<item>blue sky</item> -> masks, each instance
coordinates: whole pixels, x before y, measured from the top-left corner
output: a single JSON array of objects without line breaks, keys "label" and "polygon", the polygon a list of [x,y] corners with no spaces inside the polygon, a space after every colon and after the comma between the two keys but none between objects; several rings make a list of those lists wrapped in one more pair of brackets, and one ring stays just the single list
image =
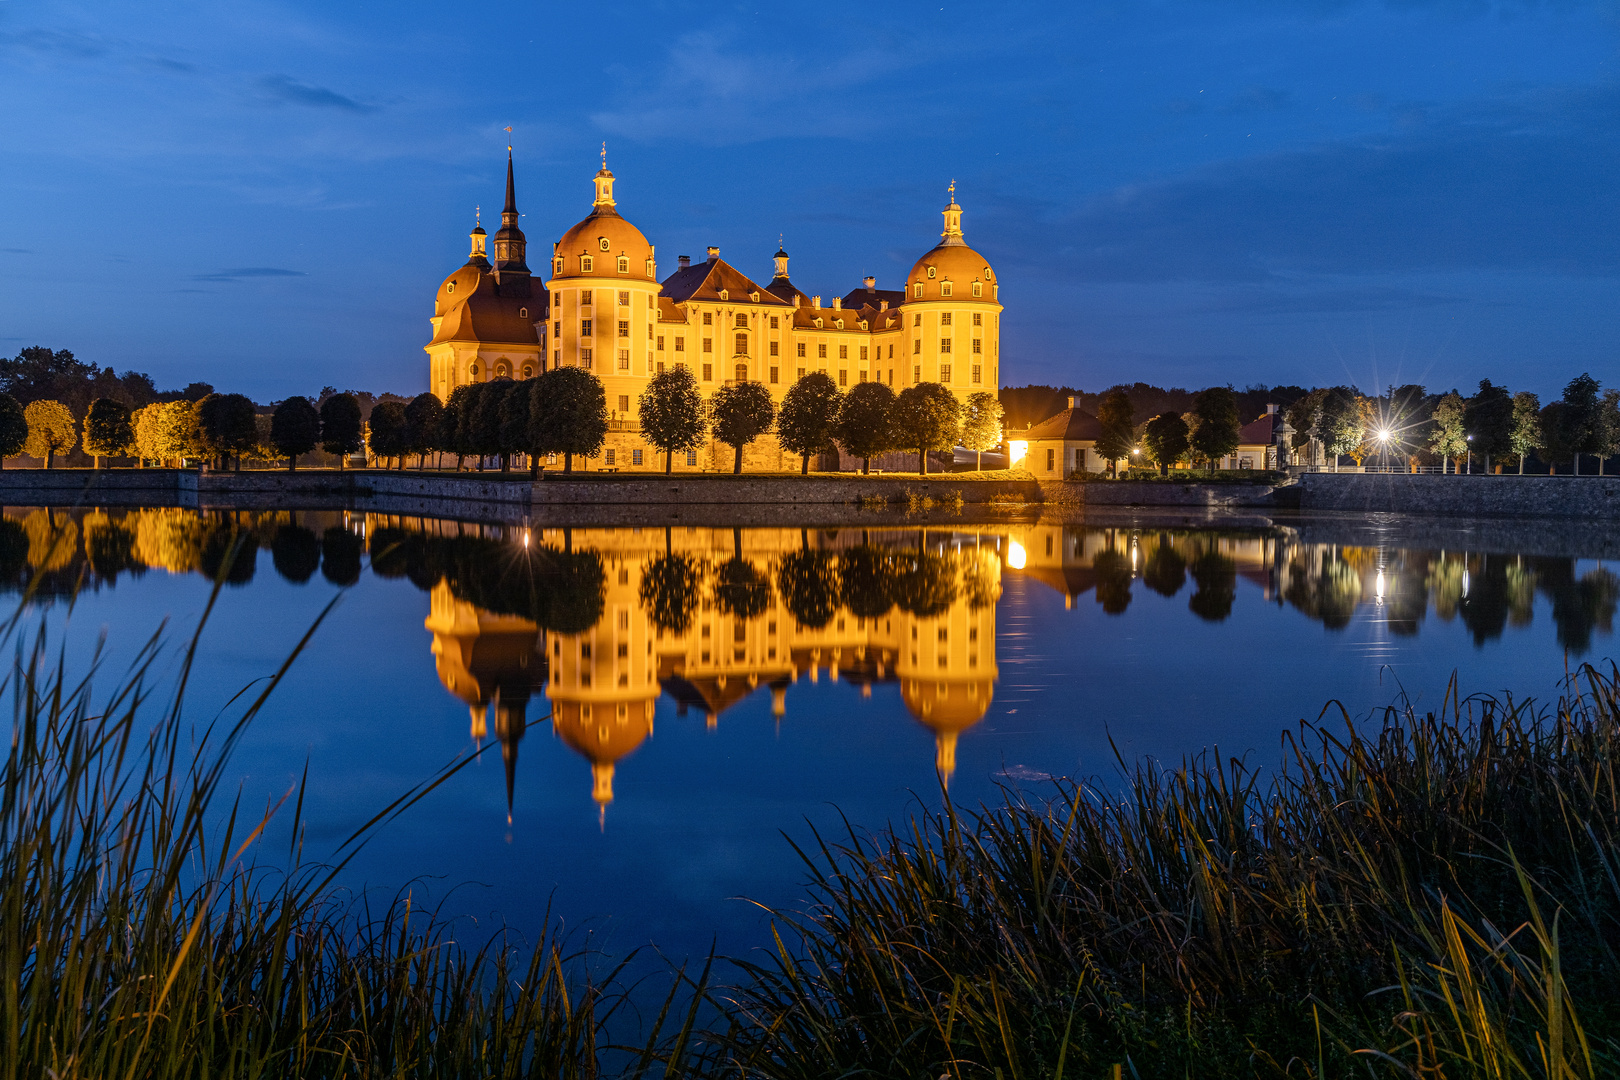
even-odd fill
[{"label": "blue sky", "polygon": [[937,238],[947,182],[957,180],[968,240],[989,258],[1004,285],[1003,383],[1048,381],[1095,389],[1133,378],[1178,385],[1413,381],[1468,388],[1484,377],[1551,394],[1582,369],[1612,383],[1620,334],[1620,85],[1614,68],[1620,14],[1612,3],[1264,2],[883,5],[375,3],[84,4],[0,1],[0,353],[43,343],[174,386],[199,378],[267,400],[325,385],[412,393],[425,388],[427,323],[436,284],[464,260],[474,205],[499,210],[508,124],[513,127],[524,230],[538,252],[587,212],[600,143],[607,141],[621,209],[657,245],[663,270],[712,243],[744,272],[765,280],[779,233],[785,236],[795,282],[809,293],[842,294],[869,272],[891,287]]}]

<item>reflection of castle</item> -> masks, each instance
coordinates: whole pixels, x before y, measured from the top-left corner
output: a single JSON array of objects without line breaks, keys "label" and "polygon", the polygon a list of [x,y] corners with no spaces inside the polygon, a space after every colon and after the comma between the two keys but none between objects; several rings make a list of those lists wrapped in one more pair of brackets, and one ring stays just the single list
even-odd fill
[{"label": "reflection of castle", "polygon": [[[726,710],[766,686],[778,721],[787,713],[787,692],[798,680],[847,682],[869,697],[873,683],[897,682],[910,713],[936,735],[936,765],[947,779],[954,772],[956,738],[986,715],[997,679],[994,600],[999,590],[999,548],[959,540],[883,549],[901,572],[945,568],[920,601],[863,618],[842,602],[827,604],[824,624],[801,622],[777,587],[767,586],[756,613],[727,610],[707,587],[716,567],[737,557],[764,582],[775,583],[784,559],[811,549],[834,565],[850,549],[825,536],[813,548],[802,530],[690,530],[573,530],[568,542],[600,554],[606,575],[602,618],[582,634],[546,632],[528,619],[491,615],[455,598],[445,582],[434,588],[429,619],[438,676],[449,691],[472,707],[475,738],[487,731],[484,713],[493,708],[509,771],[523,732],[529,688],[543,685],[556,735],[592,764],[593,796],[601,807],[612,801],[615,766],[652,733],[655,701],[668,692],[681,712],[699,708],[712,728]],[[644,574],[661,555],[708,567],[705,586],[681,631],[659,626],[642,600]],[[546,535],[534,539],[561,546],[562,538]]]}]

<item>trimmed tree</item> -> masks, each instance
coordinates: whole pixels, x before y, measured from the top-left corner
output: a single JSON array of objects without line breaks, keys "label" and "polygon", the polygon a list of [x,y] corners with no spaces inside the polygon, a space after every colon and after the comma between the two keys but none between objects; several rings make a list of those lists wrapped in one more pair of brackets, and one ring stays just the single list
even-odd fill
[{"label": "trimmed tree", "polygon": [[322,402],[320,408],[321,445],[325,451],[338,456],[340,471],[345,468],[348,456],[361,448],[363,435],[362,413],[358,400],[352,395],[345,392],[332,395]]},{"label": "trimmed tree", "polygon": [[1489,473],[1492,459],[1511,453],[1514,424],[1514,402],[1507,390],[1484,379],[1478,385],[1478,392],[1466,403],[1464,420],[1466,433],[1472,440],[1472,449],[1483,457],[1485,471]]},{"label": "trimmed tree", "polygon": [[1563,393],[1560,416],[1561,440],[1573,461],[1573,474],[1579,476],[1579,458],[1581,454],[1596,454],[1601,452],[1602,444],[1599,392],[1600,384],[1586,372],[1567,383]]},{"label": "trimmed tree", "polygon": [[28,437],[28,425],[23,406],[9,393],[0,393],[0,468],[3,468],[4,457],[13,456],[22,451]]},{"label": "trimmed tree", "polygon": [[1444,462],[1449,459],[1455,474],[1457,461],[1467,450],[1465,418],[1466,414],[1466,403],[1454,389],[1444,395],[1436,405],[1432,416],[1433,430],[1429,446],[1431,450],[1442,458],[1442,468],[1444,472]]},{"label": "trimmed tree", "polygon": [[862,459],[862,474],[870,474],[870,458],[894,448],[893,417],[897,398],[893,391],[883,383],[873,381],[859,383],[843,396],[833,437],[845,452]]},{"label": "trimmed tree", "polygon": [[1146,456],[1159,467],[1160,475],[1167,475],[1169,467],[1182,459],[1190,448],[1188,425],[1178,413],[1168,412],[1159,415],[1148,421],[1145,427],[1142,441]]},{"label": "trimmed tree", "polygon": [[1291,430],[1289,440],[1291,450],[1297,452],[1310,446],[1317,437],[1317,427],[1322,401],[1326,394],[1325,389],[1316,389],[1291,404],[1285,411],[1285,422]]},{"label": "trimmed tree", "polygon": [[530,425],[530,406],[534,381],[532,378],[507,384],[505,390],[499,396],[498,415],[499,419],[498,444],[500,448],[503,473],[508,471],[512,457],[527,450]]},{"label": "trimmed tree", "polygon": [[436,395],[430,392],[424,392],[411,400],[405,407],[405,415],[413,436],[412,450],[420,455],[419,470],[424,467],[426,454],[444,448],[439,440],[441,433],[441,421],[445,408]]},{"label": "trimmed tree", "polygon": [[[1345,386],[1337,386],[1327,390],[1323,397],[1317,419],[1317,435],[1327,453],[1333,459],[1334,471],[1338,471],[1338,460],[1341,455],[1352,453],[1362,446],[1366,430],[1366,416],[1362,397],[1355,389]],[[1237,445],[1237,419],[1234,407],[1232,449]]]},{"label": "trimmed tree", "polygon": [[55,453],[70,450],[78,439],[78,430],[71,412],[57,400],[38,400],[28,404],[24,411],[28,433],[22,452],[44,460],[48,469],[53,467]]},{"label": "trimmed tree", "polygon": [[1620,390],[1612,388],[1603,392],[1600,404],[1598,429],[1599,435],[1598,466],[1598,476],[1604,475],[1604,460],[1620,452]]},{"label": "trimmed tree", "polygon": [[759,382],[740,382],[721,386],[713,396],[711,405],[715,438],[734,448],[734,474],[741,474],[744,448],[770,429],[775,416],[775,409],[768,389]]},{"label": "trimmed tree", "polygon": [[706,427],[702,409],[702,401],[696,380],[691,371],[683,367],[672,367],[654,376],[638,398],[638,415],[642,433],[649,443],[666,454],[666,474],[672,473],[674,452],[692,450],[701,445]]},{"label": "trimmed tree", "polygon": [[963,447],[976,453],[976,471],[982,470],[982,453],[1001,444],[1003,433],[1003,408],[997,396],[981,390],[970,395],[967,401],[962,420],[961,440]]},{"label": "trimmed tree", "polygon": [[[456,472],[461,470],[466,451],[461,440],[461,429],[464,414],[471,390],[469,385],[463,384],[454,390],[445,404],[436,425],[435,444],[439,450],[456,453]],[[535,453],[531,441],[530,452]]]},{"label": "trimmed tree", "polygon": [[1543,440],[1540,420],[1541,406],[1537,395],[1528,391],[1520,391],[1512,397],[1512,428],[1509,439],[1511,452],[1518,456],[1518,473],[1523,476],[1526,455],[1540,448]]},{"label": "trimmed tree", "polygon": [[574,455],[592,457],[600,451],[605,441],[608,419],[605,392],[599,379],[590,372],[576,367],[555,368],[536,378],[534,401],[541,406],[538,412],[531,406],[531,422],[538,439],[531,439],[544,453],[561,453],[564,457],[564,472],[571,472]]},{"label": "trimmed tree", "polygon": [[1100,429],[1095,445],[1097,453],[1110,462],[1110,474],[1117,476],[1117,460],[1129,458],[1135,440],[1133,407],[1123,389],[1116,387],[1106,393],[1098,408],[1097,417]]},{"label": "trimmed tree", "polygon": [[821,372],[810,372],[795,382],[785,395],[777,420],[777,434],[780,444],[788,451],[802,455],[801,474],[807,474],[810,455],[822,452],[832,441],[836,429],[841,403],[841,394],[831,377]]},{"label": "trimmed tree", "polygon": [[501,407],[510,388],[516,385],[509,377],[501,377],[478,385],[472,400],[468,429],[473,449],[480,458],[480,468],[487,457],[500,457],[503,472],[507,467],[507,457],[503,451]]},{"label": "trimmed tree", "polygon": [[314,449],[320,439],[320,415],[312,403],[304,396],[292,396],[280,403],[273,412],[270,423],[270,441],[279,454],[287,458],[289,471],[295,471],[297,457]]},{"label": "trimmed tree", "polygon": [[1190,436],[1191,449],[1206,460],[1210,472],[1213,473],[1215,461],[1237,449],[1240,437],[1240,423],[1235,392],[1227,387],[1210,387],[1195,395],[1192,412],[1196,420],[1196,425]]},{"label": "trimmed tree", "polygon": [[227,394],[211,394],[197,402],[195,406],[200,436],[205,450],[219,459],[221,469],[229,468],[231,457],[236,457],[239,470],[240,454],[253,446],[257,440],[256,410],[251,400],[244,395],[231,393]]},{"label": "trimmed tree", "polygon": [[924,382],[905,389],[898,397],[894,414],[895,439],[898,444],[918,450],[920,475],[927,476],[927,453],[932,450],[949,450],[953,448],[960,432],[961,420],[961,406],[954,394],[940,383]]},{"label": "trimmed tree", "polygon": [[367,426],[367,446],[372,456],[384,463],[388,458],[398,457],[402,459],[408,448],[410,432],[404,405],[397,401],[385,401],[374,405]]},{"label": "trimmed tree", "polygon": [[87,411],[83,436],[84,451],[94,458],[95,467],[100,469],[103,456],[123,456],[131,452],[134,440],[130,409],[125,403],[112,398],[99,398],[91,402]]}]

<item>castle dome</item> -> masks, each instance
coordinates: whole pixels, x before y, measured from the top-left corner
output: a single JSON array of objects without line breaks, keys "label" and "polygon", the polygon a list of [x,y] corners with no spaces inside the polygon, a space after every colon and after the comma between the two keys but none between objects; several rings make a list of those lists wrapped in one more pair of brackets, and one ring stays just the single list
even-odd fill
[{"label": "castle dome", "polygon": [[613,194],[614,175],[606,168],[605,162],[593,179],[596,192],[593,210],[587,217],[565,232],[553,248],[552,280],[575,278],[619,278],[657,283],[653,248],[641,231],[618,213]]},{"label": "castle dome", "polygon": [[[907,301],[948,299],[954,301],[997,303],[994,270],[980,253],[965,244],[961,227],[962,208],[955,201],[953,181],[949,203],[942,212],[945,224],[940,243],[917,260],[907,277],[906,296]],[[923,286],[921,296],[917,292],[917,285]],[[944,291],[946,286],[950,287],[949,295]]]}]

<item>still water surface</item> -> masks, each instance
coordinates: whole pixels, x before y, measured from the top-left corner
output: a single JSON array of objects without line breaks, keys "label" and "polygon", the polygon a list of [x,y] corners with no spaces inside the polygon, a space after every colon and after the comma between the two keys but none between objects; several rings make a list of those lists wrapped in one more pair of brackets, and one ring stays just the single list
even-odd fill
[{"label": "still water surface", "polygon": [[382,893],[424,887],[452,913],[537,928],[548,910],[615,950],[652,941],[676,958],[718,946],[735,954],[768,940],[757,906],[794,904],[803,872],[783,834],[805,841],[811,827],[878,826],[950,794],[969,804],[995,797],[997,784],[1032,784],[1051,774],[1113,775],[1115,752],[1172,762],[1208,746],[1275,762],[1280,731],[1337,698],[1355,719],[1405,693],[1436,706],[1455,670],[1465,691],[1552,694],[1567,661],[1607,658],[1620,582],[1600,560],[1581,558],[1578,536],[1555,555],[1507,550],[1481,526],[1465,551],[1364,542],[1334,543],[1332,528],[1156,529],[1030,523],[835,529],[546,529],[338,512],[223,514],[170,509],[83,511],[7,509],[0,525],[0,579],[16,590],[37,578],[37,614],[81,666],[106,629],[107,681],[167,617],[176,631],[194,628],[236,536],[245,538],[203,638],[190,716],[205,723],[242,685],[271,673],[332,598],[340,600],[236,758],[249,802],[275,800],[309,767],[309,849],[319,855],[407,788],[482,746],[479,758],[373,840],[347,878]]}]

